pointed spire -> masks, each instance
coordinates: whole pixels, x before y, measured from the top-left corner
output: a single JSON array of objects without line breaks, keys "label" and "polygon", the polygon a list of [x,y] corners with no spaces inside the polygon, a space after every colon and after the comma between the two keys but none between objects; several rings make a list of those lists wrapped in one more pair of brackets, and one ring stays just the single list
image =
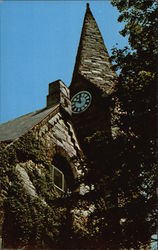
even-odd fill
[{"label": "pointed spire", "polygon": [[88,2],[86,5],[87,7],[87,11],[90,11],[90,7]]},{"label": "pointed spire", "polygon": [[72,81],[71,86],[75,82],[79,75],[83,77],[87,80],[101,89],[108,94],[112,93],[114,89],[116,78],[116,73],[111,69],[112,65],[110,62],[108,53],[106,48],[101,34],[97,24],[90,9],[89,3],[87,3],[87,7],[85,16],[79,45],[78,50]]}]

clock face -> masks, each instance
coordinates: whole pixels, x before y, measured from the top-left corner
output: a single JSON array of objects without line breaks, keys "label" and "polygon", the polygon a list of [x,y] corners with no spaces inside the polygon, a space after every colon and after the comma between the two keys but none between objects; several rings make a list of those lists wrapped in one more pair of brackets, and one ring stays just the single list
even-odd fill
[{"label": "clock face", "polygon": [[75,95],[73,97],[71,101],[72,103],[72,112],[75,113],[79,113],[83,112],[90,106],[92,98],[90,93],[87,91],[83,91],[79,92]]}]

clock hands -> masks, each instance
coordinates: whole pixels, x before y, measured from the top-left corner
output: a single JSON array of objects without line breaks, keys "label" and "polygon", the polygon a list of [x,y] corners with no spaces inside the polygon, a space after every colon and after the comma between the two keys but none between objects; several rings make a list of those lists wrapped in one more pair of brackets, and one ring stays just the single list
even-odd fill
[{"label": "clock hands", "polygon": [[72,112],[75,113],[79,113],[85,111],[89,106],[91,102],[91,98],[92,98],[89,92],[87,91],[82,91],[78,93],[72,98]]},{"label": "clock hands", "polygon": [[79,97],[79,103],[82,103],[81,96],[80,94]]}]

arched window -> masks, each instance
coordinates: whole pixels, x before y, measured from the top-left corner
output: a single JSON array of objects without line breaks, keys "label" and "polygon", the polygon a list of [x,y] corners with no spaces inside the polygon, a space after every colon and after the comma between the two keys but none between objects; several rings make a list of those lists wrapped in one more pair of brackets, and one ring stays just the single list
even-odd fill
[{"label": "arched window", "polygon": [[53,167],[53,173],[54,185],[58,193],[69,192],[67,191],[72,191],[72,188],[73,190],[75,180],[74,177],[71,167],[69,163],[65,158],[58,154],[56,154],[53,159],[52,165]]}]

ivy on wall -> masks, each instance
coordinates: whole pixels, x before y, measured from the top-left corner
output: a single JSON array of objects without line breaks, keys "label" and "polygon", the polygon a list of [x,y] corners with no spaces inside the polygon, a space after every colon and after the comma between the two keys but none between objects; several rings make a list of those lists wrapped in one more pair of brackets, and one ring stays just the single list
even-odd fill
[{"label": "ivy on wall", "polygon": [[[50,159],[47,153],[47,149],[40,139],[36,140],[33,130],[5,148],[0,148],[0,159],[1,165],[0,172],[1,194],[1,202],[3,201],[4,214],[3,235],[3,243],[4,247],[19,247],[26,246],[35,248],[52,246],[58,238],[61,230],[61,220],[63,220],[65,215],[65,209],[63,208],[57,207],[53,201],[57,199],[57,194],[54,188],[51,172],[51,163],[52,159]],[[38,170],[38,168],[29,168],[25,169],[38,194],[37,198],[29,195],[24,188],[23,184],[19,178],[15,168],[18,163],[26,162],[30,160],[38,166],[43,166],[43,170],[42,175]]]}]

